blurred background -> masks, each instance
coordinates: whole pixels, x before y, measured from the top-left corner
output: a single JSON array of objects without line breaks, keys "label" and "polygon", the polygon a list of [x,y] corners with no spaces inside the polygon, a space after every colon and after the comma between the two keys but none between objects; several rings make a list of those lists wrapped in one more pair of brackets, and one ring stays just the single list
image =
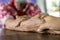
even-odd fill
[{"label": "blurred background", "polygon": [[[2,25],[1,16],[1,12],[0,14],[0,40],[60,40],[60,35],[54,35],[42,34],[41,35],[38,33],[34,33],[22,32],[11,31],[7,30],[8,31],[2,30]],[[37,4],[43,13],[46,13],[52,16],[59,17],[60,17],[60,0],[27,0],[28,2],[32,2]],[[10,4],[12,0],[0,0],[0,9],[2,9],[1,4],[8,4],[6,3]]]}]

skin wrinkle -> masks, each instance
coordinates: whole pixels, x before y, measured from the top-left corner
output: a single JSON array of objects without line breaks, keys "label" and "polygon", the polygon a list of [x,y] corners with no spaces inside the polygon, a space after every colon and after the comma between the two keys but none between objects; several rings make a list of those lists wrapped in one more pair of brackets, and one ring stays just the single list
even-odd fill
[{"label": "skin wrinkle", "polygon": [[[15,27],[19,27],[22,21],[23,23],[24,21],[29,19],[31,17],[25,16],[18,16],[24,18],[25,18],[25,19],[19,22],[19,24]],[[18,18],[18,17],[17,16],[17,18]]]},{"label": "skin wrinkle", "polygon": [[40,26],[41,27],[37,30],[39,34],[42,30],[42,33],[44,33],[43,29],[44,30],[45,29],[50,29],[46,31],[51,34],[60,34],[60,17],[55,17],[48,15],[50,16],[44,17],[44,18],[46,22]]}]

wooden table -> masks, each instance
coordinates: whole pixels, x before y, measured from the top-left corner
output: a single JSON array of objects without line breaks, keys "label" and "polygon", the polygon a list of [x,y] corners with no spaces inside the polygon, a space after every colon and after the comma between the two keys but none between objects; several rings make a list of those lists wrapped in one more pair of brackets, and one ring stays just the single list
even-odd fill
[{"label": "wooden table", "polygon": [[42,34],[30,32],[19,32],[7,30],[2,30],[0,33],[0,40],[60,40],[60,35],[54,35],[50,34],[52,35],[48,34]]}]

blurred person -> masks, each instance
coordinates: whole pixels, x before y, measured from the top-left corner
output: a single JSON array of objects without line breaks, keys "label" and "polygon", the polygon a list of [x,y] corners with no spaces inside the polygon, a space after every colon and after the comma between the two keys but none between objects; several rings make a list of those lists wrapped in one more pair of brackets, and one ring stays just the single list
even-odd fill
[{"label": "blurred person", "polygon": [[6,3],[5,5],[1,5],[2,9],[0,9],[0,13],[2,14],[0,14],[2,17],[2,21],[3,23],[2,24],[4,25],[5,20],[9,18],[14,18],[15,19],[17,14],[19,16],[28,15],[30,17],[34,17],[36,15],[41,13],[41,11],[39,7],[37,7],[39,6],[34,3],[30,3],[26,0],[12,0],[10,4]]}]

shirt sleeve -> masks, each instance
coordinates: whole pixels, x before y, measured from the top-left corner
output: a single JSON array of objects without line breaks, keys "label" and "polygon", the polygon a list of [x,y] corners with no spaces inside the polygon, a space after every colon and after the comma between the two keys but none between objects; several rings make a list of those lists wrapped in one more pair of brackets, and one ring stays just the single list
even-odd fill
[{"label": "shirt sleeve", "polygon": [[1,7],[0,10],[0,17],[3,18],[8,15],[10,15],[7,17],[11,17],[15,16],[15,12],[16,12],[11,6],[7,5],[3,5],[1,6],[0,7]]},{"label": "shirt sleeve", "polygon": [[26,4],[28,5],[27,14],[32,17],[33,16],[34,16],[41,13],[41,11],[37,4],[32,3],[28,3],[30,4]]}]

